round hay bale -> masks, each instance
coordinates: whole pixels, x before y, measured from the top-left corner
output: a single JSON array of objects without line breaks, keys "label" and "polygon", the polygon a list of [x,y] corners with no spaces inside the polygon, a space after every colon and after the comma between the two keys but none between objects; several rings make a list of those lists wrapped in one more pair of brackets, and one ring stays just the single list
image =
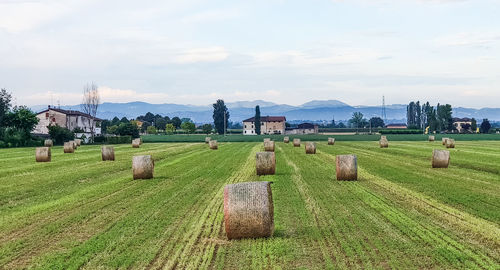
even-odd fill
[{"label": "round hay bale", "polygon": [[449,138],[443,137],[442,140],[442,145],[446,145],[446,140]]},{"label": "round hay bale", "polygon": [[48,139],[44,141],[44,146],[47,147],[52,147],[53,145],[53,141],[49,139]]},{"label": "round hay bale", "polygon": [[447,139],[445,143],[446,148],[455,148],[455,140],[453,139]]},{"label": "round hay bale", "polygon": [[275,150],[275,142],[273,141],[264,141],[264,150],[270,152],[274,152]]},{"label": "round hay bale", "polygon": [[267,142],[272,140],[269,138],[265,138],[264,137],[263,142]]},{"label": "round hay bale", "polygon": [[335,143],[335,138],[328,138],[328,145],[334,145]]},{"label": "round hay bale", "polygon": [[285,143],[289,143],[290,140],[288,136],[286,136],[285,138],[284,136],[283,142]]},{"label": "round hay bale", "polygon": [[50,147],[38,147],[37,146],[35,155],[36,159],[36,162],[50,162],[51,160],[51,151]]},{"label": "round hay bale", "polygon": [[249,182],[226,185],[224,188],[224,222],[226,234],[229,239],[253,238],[266,237],[272,237],[274,230],[274,211],[271,187],[271,182]]},{"label": "round hay bale", "polygon": [[69,141],[73,146],[74,149],[77,149],[77,145],[75,141],[74,140],[70,140],[72,141]]},{"label": "round hay bale", "polygon": [[379,144],[381,149],[382,148],[388,148],[388,143],[387,139],[380,139]]},{"label": "round hay bale", "polygon": [[211,138],[209,137],[205,137],[205,143],[208,144],[210,142]]},{"label": "round hay bale", "polygon": [[133,156],[132,163],[133,175],[133,179],[149,179],[153,178],[154,168],[154,160],[153,160],[151,155],[142,155],[140,156]]},{"label": "round hay bale", "polygon": [[68,141],[70,142],[65,142],[64,145],[64,153],[74,153],[75,148],[74,147],[74,142]]},{"label": "round hay bale", "polygon": [[355,155],[337,155],[336,158],[336,176],[337,180],[357,180],[357,156]]},{"label": "round hay bale", "polygon": [[306,154],[315,154],[316,152],[316,144],[313,142],[306,142],[305,145],[305,150]]},{"label": "round hay bale", "polygon": [[213,150],[217,150],[218,149],[218,145],[217,140],[211,140],[209,143],[209,148]]},{"label": "round hay bale", "polygon": [[140,144],[140,139],[136,139],[132,140],[132,147],[135,148],[139,148],[141,143]]},{"label": "round hay bale", "polygon": [[103,146],[101,147],[102,161],[113,161],[115,160],[114,147],[112,146]]},{"label": "round hay bale", "polygon": [[432,168],[448,168],[450,160],[450,155],[449,151],[445,150],[433,150],[432,163]]},{"label": "round hay bale", "polygon": [[74,140],[76,144],[78,147],[81,146],[81,139],[76,139]]},{"label": "round hay bale", "polygon": [[300,139],[296,138],[294,139],[293,140],[293,146],[296,147],[300,147],[300,143],[301,143]]},{"label": "round hay bale", "polygon": [[429,142],[434,142],[435,140],[435,136],[429,136],[428,139]]},{"label": "round hay bale", "polygon": [[257,152],[256,155],[256,171],[257,175],[274,175],[275,173],[276,164],[275,153],[273,152]]},{"label": "round hay bale", "polygon": [[383,137],[382,135],[380,139],[383,140],[387,140],[387,138],[384,134]]}]

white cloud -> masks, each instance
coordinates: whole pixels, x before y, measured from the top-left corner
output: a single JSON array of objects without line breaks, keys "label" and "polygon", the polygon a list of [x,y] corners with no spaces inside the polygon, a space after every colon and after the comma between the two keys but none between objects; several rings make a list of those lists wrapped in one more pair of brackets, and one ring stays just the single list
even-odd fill
[{"label": "white cloud", "polygon": [[496,43],[500,43],[500,32],[463,32],[461,33],[453,34],[439,37],[434,40],[435,44],[439,46],[453,46],[476,47],[486,47]]},{"label": "white cloud", "polygon": [[189,24],[204,23],[218,21],[222,21],[230,19],[236,18],[241,15],[239,9],[215,9],[213,10],[208,10],[186,16],[180,20],[183,23]]},{"label": "white cloud", "polygon": [[225,60],[229,54],[224,47],[216,46],[217,47],[198,48],[186,50],[179,53],[178,52],[176,56],[174,62],[182,64],[186,64],[200,62],[217,62]]}]

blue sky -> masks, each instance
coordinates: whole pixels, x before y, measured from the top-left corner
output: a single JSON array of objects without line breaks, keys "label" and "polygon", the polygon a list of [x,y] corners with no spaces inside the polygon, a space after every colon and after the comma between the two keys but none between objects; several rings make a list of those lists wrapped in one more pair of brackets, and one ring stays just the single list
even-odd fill
[{"label": "blue sky", "polygon": [[332,0],[288,1],[284,0],[248,1],[209,1],[187,0],[180,1],[16,0],[0,0],[0,86],[12,91],[18,104],[30,105],[55,103],[76,104],[81,100],[82,87],[87,82],[94,81],[99,85],[103,102],[144,101],[154,103],[209,104],[219,97],[229,101],[262,99],[275,102],[297,105],[315,99],[337,99],[353,105],[379,105],[384,94],[388,103],[406,103],[412,100],[430,101],[470,107],[500,107],[500,1],[460,0],[401,0],[397,1],[369,0],[336,1]]}]

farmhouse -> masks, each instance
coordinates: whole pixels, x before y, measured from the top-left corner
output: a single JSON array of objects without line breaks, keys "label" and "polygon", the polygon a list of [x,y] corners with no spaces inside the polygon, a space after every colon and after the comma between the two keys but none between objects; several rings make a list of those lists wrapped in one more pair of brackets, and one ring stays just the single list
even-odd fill
[{"label": "farmhouse", "polygon": [[285,132],[287,134],[293,135],[294,134],[318,134],[319,130],[318,125],[309,123],[302,123],[297,126],[297,128],[287,128]]},{"label": "farmhouse", "polygon": [[468,118],[453,118],[452,121],[453,121],[453,125],[457,130],[460,133],[470,130],[472,123],[472,119]]},{"label": "farmhouse", "polygon": [[[283,116],[265,116],[261,118],[261,134],[285,134],[285,126],[286,118]],[[255,132],[255,117],[243,120],[243,135],[257,135]]]},{"label": "farmhouse", "polygon": [[[47,109],[38,113],[37,116],[39,122],[36,126],[33,132],[35,134],[48,134],[48,127],[51,125],[58,125],[62,127],[68,128],[70,130],[80,129],[84,131],[80,135],[84,134],[88,138],[91,134],[91,130],[90,125],[94,125],[94,131],[95,135],[100,135],[101,133],[100,125],[101,119],[97,118],[93,118],[89,115],[78,111],[70,110],[66,110],[58,108],[54,108],[49,105]],[[90,124],[88,123],[90,118]]]}]

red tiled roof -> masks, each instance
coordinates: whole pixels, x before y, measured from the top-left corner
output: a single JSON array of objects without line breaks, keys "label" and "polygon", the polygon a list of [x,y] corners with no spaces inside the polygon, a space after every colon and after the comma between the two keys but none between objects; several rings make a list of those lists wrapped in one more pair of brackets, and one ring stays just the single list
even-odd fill
[{"label": "red tiled roof", "polygon": [[[67,110],[56,108],[49,107],[49,108],[42,111],[36,114],[46,113],[45,112],[49,111],[49,109],[54,111],[62,113],[68,115],[74,115],[81,116],[89,118],[93,118],[90,115],[79,111],[71,110]],[[102,121],[103,120],[96,117],[94,119],[98,121]]]},{"label": "red tiled roof", "polygon": [[[286,118],[283,116],[261,116],[261,122],[277,122],[286,121]],[[251,117],[251,118],[243,120],[243,122],[255,122],[255,117]]]}]

